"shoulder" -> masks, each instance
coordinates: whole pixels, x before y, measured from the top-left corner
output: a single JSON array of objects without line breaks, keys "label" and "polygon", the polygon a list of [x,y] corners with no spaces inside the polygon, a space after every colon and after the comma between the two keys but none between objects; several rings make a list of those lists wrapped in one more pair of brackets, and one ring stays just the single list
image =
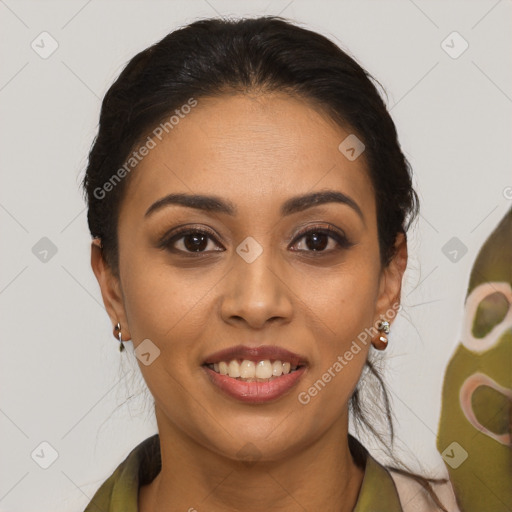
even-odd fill
[{"label": "shoulder", "polygon": [[96,491],[92,499],[84,512],[96,512],[100,510],[107,512],[136,512],[139,488],[149,482],[157,475],[161,468],[159,437],[156,433],[143,441],[130,451],[126,457]]},{"label": "shoulder", "polygon": [[[389,472],[395,484],[400,500],[404,512],[438,512],[440,511],[427,491],[415,478],[390,469]],[[431,483],[432,489],[438,497],[444,508],[450,512],[460,512],[455,497],[451,483],[448,479],[446,482],[435,483]]]}]

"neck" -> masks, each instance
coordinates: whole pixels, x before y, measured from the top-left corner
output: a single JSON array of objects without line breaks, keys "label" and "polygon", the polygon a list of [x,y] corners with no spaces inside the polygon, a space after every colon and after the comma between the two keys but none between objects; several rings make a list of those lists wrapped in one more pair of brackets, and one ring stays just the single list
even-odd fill
[{"label": "neck", "polygon": [[357,466],[352,458],[348,445],[348,422],[345,418],[333,427],[314,443],[299,450],[281,460],[249,463],[237,461],[224,457],[200,445],[185,434],[176,430],[156,411],[161,449],[162,469],[155,479],[148,485],[141,488],[139,495],[139,512],[170,511],[193,511],[229,512],[243,510],[250,512],[321,510],[327,512],[348,512],[354,509],[362,482],[364,470]]}]

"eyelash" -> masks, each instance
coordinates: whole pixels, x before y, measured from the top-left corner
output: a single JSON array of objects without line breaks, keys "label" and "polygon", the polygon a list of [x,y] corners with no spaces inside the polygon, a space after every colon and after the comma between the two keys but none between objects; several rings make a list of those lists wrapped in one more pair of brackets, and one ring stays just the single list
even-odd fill
[{"label": "eyelash", "polygon": [[[179,240],[187,235],[198,234],[204,235],[210,238],[218,245],[220,245],[216,238],[215,234],[210,230],[203,228],[192,228],[188,226],[163,237],[161,241],[158,245],[159,248],[182,254],[188,257],[200,257],[212,251],[185,251],[173,248],[172,245]],[[337,242],[338,246],[334,249],[318,251],[308,250],[298,250],[294,252],[310,253],[322,255],[323,254],[329,254],[335,251],[349,248],[356,244],[349,241],[347,237],[341,232],[328,226],[315,226],[308,227],[296,234],[294,241],[294,245],[303,238],[310,234],[324,234]],[[223,252],[221,251],[213,251],[216,252]]]}]

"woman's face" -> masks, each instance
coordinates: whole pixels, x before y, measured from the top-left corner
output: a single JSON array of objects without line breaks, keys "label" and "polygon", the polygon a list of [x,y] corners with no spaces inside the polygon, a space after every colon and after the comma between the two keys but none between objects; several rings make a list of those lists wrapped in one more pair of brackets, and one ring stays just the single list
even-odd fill
[{"label": "woman's face", "polygon": [[[318,441],[330,432],[338,436],[346,429],[348,401],[360,376],[370,346],[357,339],[398,301],[406,256],[404,244],[390,266],[381,270],[374,194],[363,154],[354,160],[337,148],[349,134],[303,101],[281,94],[237,95],[203,99],[168,132],[142,160],[130,177],[118,217],[119,279],[112,276],[94,248],[92,260],[113,325],[120,321],[124,339],[132,339],[137,353],[143,352],[138,364],[156,403],[159,430],[231,458],[253,457],[274,461]],[[295,372],[255,382],[243,382],[228,375],[267,375],[289,370],[283,361],[299,366]],[[205,201],[195,200],[196,208],[171,201],[170,194],[216,198]],[[329,191],[341,200],[316,201],[298,199]],[[215,354],[235,347],[235,352]],[[276,348],[295,354],[279,353]]]}]

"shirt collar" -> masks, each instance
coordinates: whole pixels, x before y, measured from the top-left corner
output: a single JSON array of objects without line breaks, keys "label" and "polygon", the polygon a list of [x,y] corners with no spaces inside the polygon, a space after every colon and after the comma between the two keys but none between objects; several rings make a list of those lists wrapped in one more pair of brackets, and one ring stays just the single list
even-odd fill
[{"label": "shirt collar", "polygon": [[[138,512],[138,497],[139,487],[150,483],[161,470],[161,459],[159,435],[155,434],[137,445],[98,490],[84,512],[96,512],[100,510],[107,512]],[[403,512],[395,485],[389,472],[373,458],[358,440],[349,434],[349,443],[350,449],[357,463],[365,466],[363,480],[356,505],[352,512],[374,512],[379,509],[388,512]]]}]

